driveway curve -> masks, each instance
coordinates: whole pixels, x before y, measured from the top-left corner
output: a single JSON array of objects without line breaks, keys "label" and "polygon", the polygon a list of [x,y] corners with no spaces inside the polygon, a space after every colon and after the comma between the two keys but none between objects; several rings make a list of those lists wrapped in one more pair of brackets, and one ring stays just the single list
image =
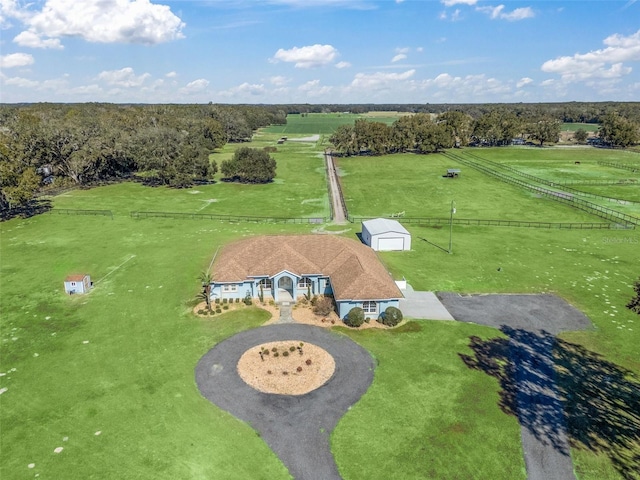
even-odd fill
[{"label": "driveway curve", "polygon": [[[301,480],[332,480],[341,478],[330,450],[330,435],[340,418],[366,391],[372,382],[375,365],[374,360],[368,352],[347,337],[318,327],[293,324],[276,324],[242,332],[219,343],[203,356],[196,366],[195,380],[202,395],[216,405],[251,425],[285,464],[294,478]],[[270,394],[258,391],[247,385],[238,375],[236,365],[241,355],[248,349],[267,342],[297,340],[318,345],[333,356],[336,366],[334,374],[323,386],[304,395],[297,396]]]}]

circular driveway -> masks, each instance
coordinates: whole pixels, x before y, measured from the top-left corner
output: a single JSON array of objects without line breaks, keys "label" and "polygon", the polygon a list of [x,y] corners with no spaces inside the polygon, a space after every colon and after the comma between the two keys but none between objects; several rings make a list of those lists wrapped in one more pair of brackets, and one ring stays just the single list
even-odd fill
[{"label": "circular driveway", "polygon": [[[341,478],[330,450],[329,436],[340,418],[366,391],[372,382],[375,364],[370,354],[346,336],[317,327],[295,324],[278,324],[244,331],[219,343],[203,356],[196,366],[195,377],[200,393],[213,403],[249,424],[256,430],[283,462],[293,477],[299,480],[308,479],[332,480]],[[334,374],[324,385],[307,394],[294,396],[263,393],[247,385],[238,374],[236,366],[239,359],[246,350],[266,342],[296,340],[316,344],[333,356],[336,366]]]}]

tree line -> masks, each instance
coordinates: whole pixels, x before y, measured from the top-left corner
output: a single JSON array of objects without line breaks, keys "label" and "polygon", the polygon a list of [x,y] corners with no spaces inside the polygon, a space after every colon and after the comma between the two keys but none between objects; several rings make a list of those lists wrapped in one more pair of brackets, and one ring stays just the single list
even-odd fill
[{"label": "tree line", "polygon": [[[447,148],[471,145],[498,146],[510,145],[514,140],[536,142],[541,146],[549,142],[558,142],[561,130],[561,121],[551,116],[519,116],[517,112],[501,109],[496,109],[485,113],[476,119],[470,115],[461,111],[451,110],[438,114],[421,113],[399,117],[391,126],[381,122],[359,119],[352,125],[342,125],[337,128],[329,139],[338,155],[377,155],[407,152],[424,153],[437,152]],[[615,147],[626,147],[640,142],[640,123],[627,118],[616,112],[611,112],[601,117],[598,137],[603,144]],[[588,134],[585,130],[578,129],[575,133],[576,141],[586,142]]]},{"label": "tree line", "polygon": [[87,104],[76,105],[34,104],[33,105],[0,105],[0,208],[6,209],[26,204],[43,184],[55,179],[55,186],[82,185],[135,176],[147,183],[180,187],[211,179],[218,169],[215,161],[209,159],[209,154],[229,142],[248,142],[257,128],[286,122],[286,113],[280,108],[243,105],[137,105]]}]

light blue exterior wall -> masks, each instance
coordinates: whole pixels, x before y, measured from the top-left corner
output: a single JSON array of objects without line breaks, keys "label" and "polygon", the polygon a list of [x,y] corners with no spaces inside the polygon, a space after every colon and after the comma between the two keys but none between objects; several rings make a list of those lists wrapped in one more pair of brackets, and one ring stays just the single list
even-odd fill
[{"label": "light blue exterior wall", "polygon": [[[239,298],[241,299],[245,298],[247,291],[249,292],[251,297],[258,296],[253,294],[253,281],[244,281],[245,282],[219,284],[213,283],[211,285],[211,299],[215,301],[215,299],[224,299],[222,298],[231,299]],[[225,291],[225,286],[227,286],[227,291]]]},{"label": "light blue exterior wall", "polygon": [[[314,275],[302,276],[286,271],[282,271],[270,278],[272,283],[272,288],[263,288],[263,294],[265,298],[273,298],[276,302],[280,301],[279,294],[279,289],[286,289],[294,299],[308,294],[308,287],[298,285],[303,278],[309,278],[311,285],[311,295],[332,295],[333,291],[331,287],[330,279],[316,274]],[[260,293],[259,282],[264,278],[269,278],[269,277],[256,278],[248,279],[243,282],[218,284],[214,282],[211,285],[211,296],[212,300],[225,298],[229,299],[244,298],[248,291],[251,298],[258,298]],[[232,286],[225,291],[225,285]]]},{"label": "light blue exterior wall", "polygon": [[[378,309],[376,314],[370,313],[369,314],[365,313],[365,318],[378,319],[381,313],[382,313],[390,306],[398,308],[399,306],[399,300],[395,299],[390,299],[388,300],[382,300],[376,301]],[[361,309],[363,305],[363,301],[340,301],[336,302],[337,304],[338,312],[337,312],[340,319],[344,319],[351,309],[355,307],[360,307]]]}]

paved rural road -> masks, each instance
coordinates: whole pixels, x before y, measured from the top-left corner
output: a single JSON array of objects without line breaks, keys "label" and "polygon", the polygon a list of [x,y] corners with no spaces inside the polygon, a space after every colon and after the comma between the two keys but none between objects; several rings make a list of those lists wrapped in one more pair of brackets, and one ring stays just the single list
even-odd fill
[{"label": "paved rural road", "polygon": [[464,295],[440,292],[438,297],[456,320],[485,325],[501,329],[509,338],[509,356],[513,366],[513,376],[517,389],[514,406],[521,426],[521,435],[528,480],[570,480],[575,479],[566,430],[563,407],[555,381],[553,350],[555,343],[555,335],[563,331],[592,329],[592,325],[587,316],[557,296],[545,294],[541,295]]},{"label": "paved rural road", "polygon": [[[345,336],[331,332],[319,327],[297,324],[286,324],[261,327],[242,332],[216,345],[197,364],[195,374],[197,384],[203,396],[218,406],[251,425],[274,451],[297,480],[336,480],[341,478],[330,450],[330,435],[340,418],[366,391],[372,382],[375,363],[368,352]],[[247,385],[238,375],[236,365],[241,355],[248,349],[265,343],[280,340],[298,340],[322,347],[333,356],[336,366],[334,374],[325,385],[305,395],[293,396],[262,393]]]},{"label": "paved rural road", "polygon": [[333,214],[333,221],[337,224],[342,224],[346,223],[344,199],[343,199],[340,187],[338,183],[337,174],[334,161],[332,155],[329,153],[325,152],[325,160],[327,168],[329,188],[331,193],[331,198]]}]

